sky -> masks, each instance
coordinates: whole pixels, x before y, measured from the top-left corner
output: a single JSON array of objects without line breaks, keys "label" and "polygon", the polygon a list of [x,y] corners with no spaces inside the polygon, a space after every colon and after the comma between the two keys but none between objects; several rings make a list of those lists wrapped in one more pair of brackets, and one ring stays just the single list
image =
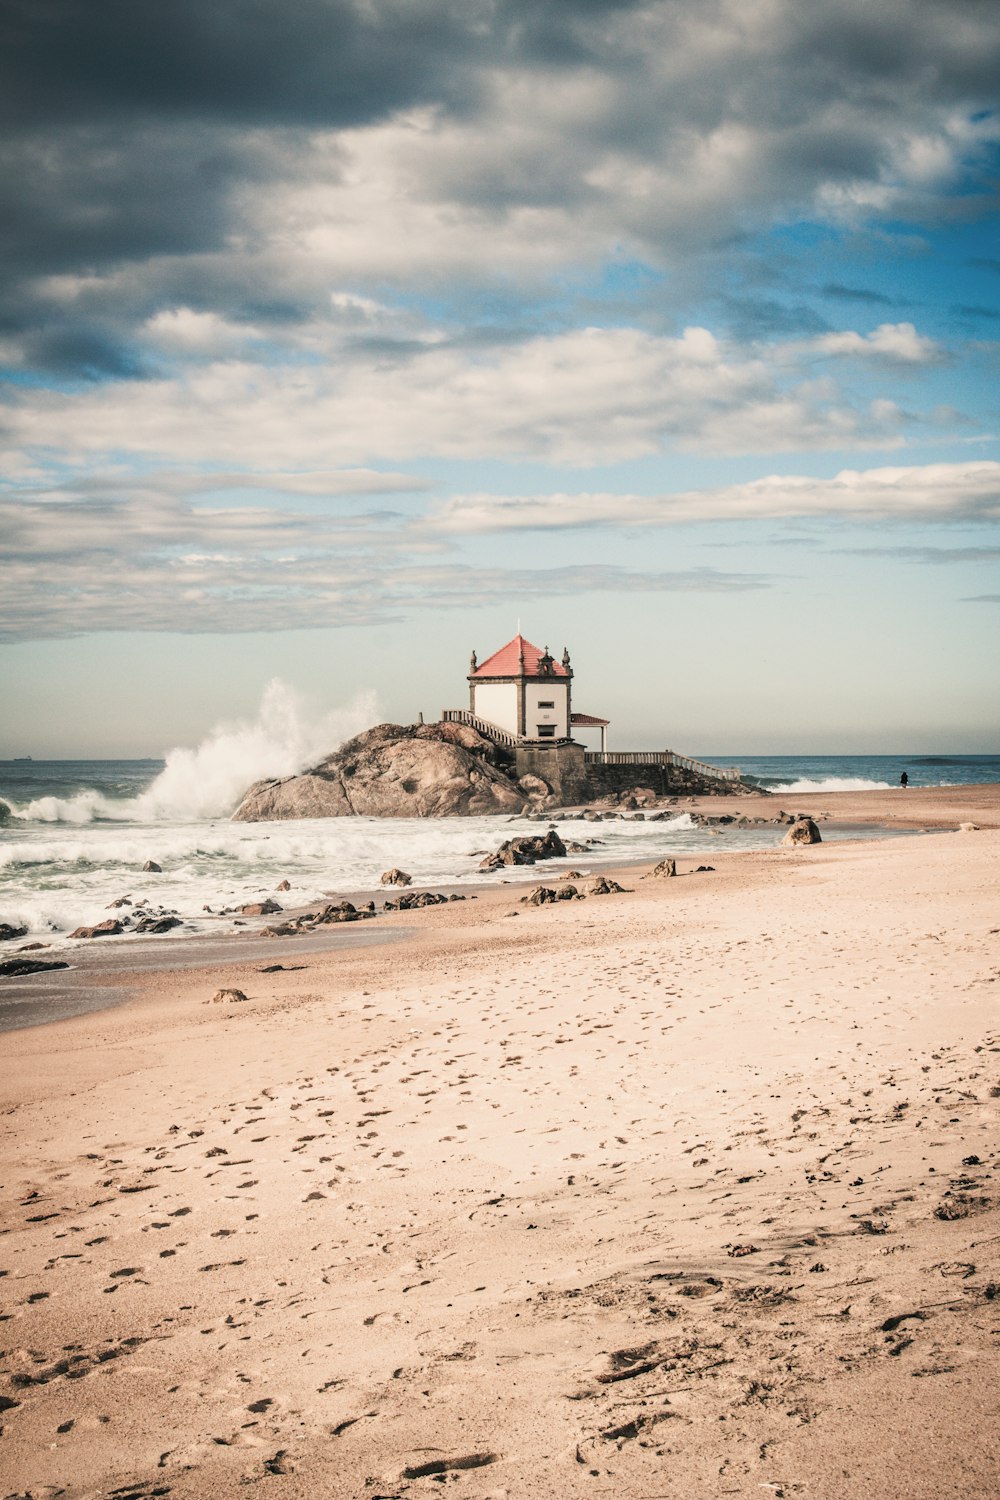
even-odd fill
[{"label": "sky", "polygon": [[251,722],[275,679],[311,716],[372,712],[401,723],[466,705],[469,652],[487,656],[516,632],[573,658],[575,708],[611,719],[611,746],[711,754],[1000,750],[1000,236],[1000,9],[984,0],[222,0],[5,0],[0,38],[0,756],[158,755],[227,723]]}]

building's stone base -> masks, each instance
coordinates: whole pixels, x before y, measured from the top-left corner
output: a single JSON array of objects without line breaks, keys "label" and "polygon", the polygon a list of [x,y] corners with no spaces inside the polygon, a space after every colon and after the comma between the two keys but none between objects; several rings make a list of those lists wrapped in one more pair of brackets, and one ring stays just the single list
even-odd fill
[{"label": "building's stone base", "polygon": [[705,776],[682,766],[646,764],[612,764],[608,765],[588,765],[586,768],[590,799],[595,799],[640,788],[650,788],[658,797],[678,795],[733,795],[747,790],[743,783]]},{"label": "building's stone base", "polygon": [[591,789],[582,745],[567,743],[548,745],[539,742],[520,745],[514,750],[516,778],[529,774],[542,778],[552,789],[554,797],[560,805],[573,805],[589,800],[594,794]]},{"label": "building's stone base", "polygon": [[530,743],[519,745],[513,753],[517,779],[528,774],[542,778],[551,788],[556,802],[563,806],[572,806],[640,788],[649,788],[659,797],[673,795],[731,795],[744,789],[740,783],[703,776],[684,767],[662,764],[625,764],[595,765],[586,763],[584,746],[564,742],[557,744]]}]

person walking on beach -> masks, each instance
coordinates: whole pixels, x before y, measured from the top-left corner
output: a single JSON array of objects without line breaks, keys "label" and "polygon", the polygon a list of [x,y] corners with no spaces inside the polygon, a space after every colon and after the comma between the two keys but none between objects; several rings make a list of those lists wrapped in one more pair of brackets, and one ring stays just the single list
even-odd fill
[{"label": "person walking on beach", "polygon": [[905,770],[901,773],[900,780],[900,787],[905,790],[908,785],[908,774]]}]

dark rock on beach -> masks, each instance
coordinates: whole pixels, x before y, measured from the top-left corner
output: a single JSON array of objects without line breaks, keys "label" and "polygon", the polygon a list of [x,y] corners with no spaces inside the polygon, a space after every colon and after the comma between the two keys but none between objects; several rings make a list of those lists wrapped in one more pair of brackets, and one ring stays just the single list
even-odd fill
[{"label": "dark rock on beach", "polygon": [[10,941],[18,939],[27,935],[27,927],[23,926],[17,927],[7,923],[0,923],[0,941]]},{"label": "dark rock on beach", "polygon": [[83,926],[79,927],[69,934],[70,939],[97,938],[116,935],[120,935],[124,930],[122,923],[116,919],[108,919],[91,927]]},{"label": "dark rock on beach", "polygon": [[480,871],[493,871],[509,866],[519,866],[532,865],[540,860],[567,856],[567,847],[553,827],[544,835],[518,837],[504,842],[496,852],[486,857],[479,866]]},{"label": "dark rock on beach", "polygon": [[182,925],[181,918],[172,915],[154,916],[141,917],[132,930],[137,934],[148,935],[164,933]]},{"label": "dark rock on beach", "polygon": [[50,961],[31,959],[14,959],[0,962],[0,976],[11,977],[22,977],[40,972],[52,970],[63,970],[70,967],[69,962],[54,960]]}]

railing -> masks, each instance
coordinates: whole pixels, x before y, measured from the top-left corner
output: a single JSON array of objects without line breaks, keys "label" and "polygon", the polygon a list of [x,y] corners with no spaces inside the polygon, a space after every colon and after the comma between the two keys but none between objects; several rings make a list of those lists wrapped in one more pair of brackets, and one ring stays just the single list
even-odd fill
[{"label": "railing", "polygon": [[585,765],[637,765],[668,766],[686,769],[700,775],[728,781],[741,781],[741,773],[738,767],[721,768],[667,751],[610,752],[604,751],[585,751]]},{"label": "railing", "polygon": [[[729,781],[741,781],[741,773],[738,767],[721,768],[667,750],[625,752],[585,751],[584,758],[586,765],[644,765],[682,768],[702,776]],[[442,721],[466,724],[494,742],[513,749],[529,743],[556,744],[571,743],[564,739],[535,742],[514,734],[501,727],[466,710],[447,709],[442,711]]]},{"label": "railing", "polygon": [[463,723],[473,728],[485,737],[509,748],[515,748],[524,741],[505,729],[466,710],[448,709],[442,711],[442,722]]}]

